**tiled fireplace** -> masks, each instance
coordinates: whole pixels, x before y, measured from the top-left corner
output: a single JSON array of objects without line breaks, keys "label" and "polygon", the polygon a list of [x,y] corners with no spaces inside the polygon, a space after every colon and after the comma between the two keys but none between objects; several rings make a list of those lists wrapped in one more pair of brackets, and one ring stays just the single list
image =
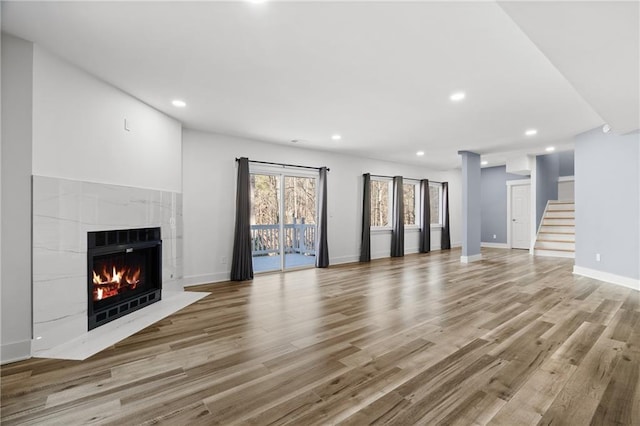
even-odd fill
[{"label": "tiled fireplace", "polygon": [[33,330],[32,355],[39,356],[54,348],[87,334],[88,330],[152,303],[168,292],[181,292],[182,258],[182,197],[179,193],[38,176],[33,176]]}]

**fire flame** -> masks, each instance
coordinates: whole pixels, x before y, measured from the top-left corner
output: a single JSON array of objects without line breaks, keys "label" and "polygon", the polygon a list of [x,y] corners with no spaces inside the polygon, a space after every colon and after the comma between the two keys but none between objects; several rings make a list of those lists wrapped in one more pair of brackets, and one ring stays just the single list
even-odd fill
[{"label": "fire flame", "polygon": [[126,266],[118,269],[114,264],[110,271],[106,265],[103,265],[102,271],[98,274],[94,269],[93,273],[94,295],[94,301],[101,300],[118,294],[125,289],[135,289],[140,281],[141,267],[133,268]]}]

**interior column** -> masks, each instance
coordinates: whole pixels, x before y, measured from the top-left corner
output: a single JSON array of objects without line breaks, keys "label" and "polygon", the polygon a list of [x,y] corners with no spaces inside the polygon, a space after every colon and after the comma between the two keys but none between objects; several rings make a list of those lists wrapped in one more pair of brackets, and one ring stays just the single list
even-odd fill
[{"label": "interior column", "polygon": [[469,151],[459,151],[458,153],[462,158],[462,249],[461,262],[466,263],[481,260],[480,248],[481,244],[481,170],[480,155]]}]

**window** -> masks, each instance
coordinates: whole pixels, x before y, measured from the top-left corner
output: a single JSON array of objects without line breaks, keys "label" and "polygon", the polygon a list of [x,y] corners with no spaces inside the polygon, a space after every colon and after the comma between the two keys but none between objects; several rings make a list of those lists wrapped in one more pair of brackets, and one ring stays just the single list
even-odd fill
[{"label": "window", "polygon": [[[371,219],[371,228],[387,228],[391,227],[392,214],[392,198],[393,192],[391,179],[380,178],[374,179],[372,178],[370,182]],[[404,224],[407,226],[421,226],[420,213],[422,204],[418,182],[411,181],[403,184],[404,210]],[[442,204],[442,185],[438,183],[430,183],[429,188],[430,204],[431,226],[442,226],[441,208]]]},{"label": "window", "polygon": [[431,225],[442,226],[441,208],[442,204],[442,185],[437,183],[429,183],[430,209],[430,213]]},{"label": "window", "polygon": [[371,179],[370,184],[371,216],[371,227],[386,227],[390,226],[390,216],[391,198],[392,191],[390,190],[391,184],[391,180],[377,180]]},{"label": "window", "polygon": [[418,209],[417,210],[418,204],[416,198],[416,194],[419,194],[416,183],[404,183],[403,186],[404,212],[404,225],[417,225],[416,221]]}]

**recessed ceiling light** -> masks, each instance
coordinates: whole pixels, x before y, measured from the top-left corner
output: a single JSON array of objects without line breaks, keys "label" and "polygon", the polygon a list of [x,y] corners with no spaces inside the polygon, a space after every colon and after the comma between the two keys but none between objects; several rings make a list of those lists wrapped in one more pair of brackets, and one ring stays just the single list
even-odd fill
[{"label": "recessed ceiling light", "polygon": [[526,136],[532,136],[537,134],[537,130],[535,129],[528,129],[530,130],[526,130],[525,133]]},{"label": "recessed ceiling light", "polygon": [[424,156],[425,154],[425,152],[423,151],[420,151],[416,152],[416,155],[419,156]]},{"label": "recessed ceiling light", "polygon": [[172,103],[175,107],[177,107],[181,108],[186,107],[186,102],[185,102],[182,100],[175,99],[177,100],[173,100]]},{"label": "recessed ceiling light", "polygon": [[264,3],[267,1],[265,0],[249,0],[250,3],[259,4]]},{"label": "recessed ceiling light", "polygon": [[341,135],[339,134],[335,134],[331,136],[331,139],[334,140],[341,140]]},{"label": "recessed ceiling light", "polygon": [[482,166],[487,165],[488,165],[488,161],[481,161],[481,165],[484,165]]},{"label": "recessed ceiling light", "polygon": [[451,95],[450,98],[453,101],[460,101],[464,99],[466,95],[465,94],[464,92],[456,92]]},{"label": "recessed ceiling light", "polygon": [[555,149],[555,147],[551,146],[549,147],[547,147],[546,150],[548,152],[553,152]]}]

